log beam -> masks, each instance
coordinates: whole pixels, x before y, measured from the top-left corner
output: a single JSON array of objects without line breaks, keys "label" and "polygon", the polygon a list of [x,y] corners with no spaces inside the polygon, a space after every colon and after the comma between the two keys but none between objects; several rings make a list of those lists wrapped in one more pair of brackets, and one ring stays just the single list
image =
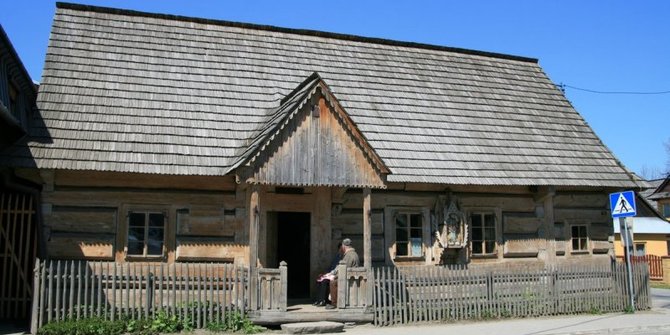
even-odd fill
[{"label": "log beam", "polygon": [[372,257],[371,256],[372,251],[371,246],[371,188],[363,188],[363,216],[364,214],[363,223],[363,239],[364,267],[371,270]]}]

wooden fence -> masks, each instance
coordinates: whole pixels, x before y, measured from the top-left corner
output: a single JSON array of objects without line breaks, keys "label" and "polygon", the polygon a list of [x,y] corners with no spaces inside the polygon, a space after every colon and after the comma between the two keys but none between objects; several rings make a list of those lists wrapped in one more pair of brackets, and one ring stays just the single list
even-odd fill
[{"label": "wooden fence", "polygon": [[[609,312],[622,311],[627,308],[629,300],[626,288],[626,273],[624,264],[617,263],[610,266],[574,267],[576,266],[530,270],[526,269],[498,271],[440,267],[374,268],[374,325],[404,324],[412,322],[535,316],[592,312]],[[650,309],[648,267],[644,264],[638,264],[633,270],[636,309]]]},{"label": "wooden fence", "polygon": [[156,264],[77,261],[54,261],[37,261],[34,273],[35,298],[33,302],[32,325],[33,333],[45,323],[67,319],[77,319],[95,316],[113,320],[120,317],[138,319],[151,317],[160,311],[192,320],[197,328],[205,327],[209,322],[226,322],[226,316],[231,312],[246,313],[249,302],[248,282],[249,280],[248,269],[228,264],[194,263]]},{"label": "wooden fence", "polygon": [[[663,274],[662,257],[654,255],[645,255],[643,256],[631,256],[631,262],[635,264],[636,263],[644,263],[648,264],[650,277],[651,280],[663,280]],[[617,259],[621,262],[625,262],[624,256],[617,256]]]}]

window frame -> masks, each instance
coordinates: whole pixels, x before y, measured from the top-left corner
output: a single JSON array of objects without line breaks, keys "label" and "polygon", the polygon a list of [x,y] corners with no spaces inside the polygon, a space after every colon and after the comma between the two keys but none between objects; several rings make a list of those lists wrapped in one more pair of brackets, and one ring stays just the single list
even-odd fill
[{"label": "window frame", "polygon": [[[163,260],[167,258],[168,250],[168,236],[169,214],[167,210],[159,207],[129,207],[124,211],[126,212],[124,227],[124,255],[127,260]],[[132,213],[139,213],[144,214],[144,234],[145,238],[142,249],[142,254],[129,254],[129,244],[131,224],[130,223]],[[160,254],[148,254],[148,240],[150,225],[150,214],[159,214],[163,216],[162,232],[163,236],[162,245]]]},{"label": "window frame", "polygon": [[[396,212],[393,218],[393,228],[395,237],[394,241],[395,245],[395,249],[394,258],[415,259],[424,259],[426,252],[424,249],[425,242],[423,234],[425,222],[423,213],[421,210],[413,211],[404,210]],[[398,252],[399,248],[398,247],[399,242],[398,237],[398,216],[405,216],[407,219],[407,226],[405,227],[407,235],[407,240],[401,242],[407,244],[407,254],[399,255]],[[412,239],[418,237],[412,237],[412,230],[419,232],[420,237],[420,241],[419,241],[421,249],[420,255],[414,255],[412,251],[414,246]],[[412,226],[412,216],[417,216],[421,220],[418,228]]]},{"label": "window frame", "polygon": [[[570,247],[571,253],[575,254],[584,253],[590,253],[590,249],[591,245],[589,235],[590,225],[586,223],[574,223],[569,225]],[[572,230],[576,227],[583,227],[586,235],[576,237],[577,239],[581,240],[583,239],[585,244],[584,248],[574,249],[574,242],[575,238]]]},{"label": "window frame", "polygon": [[[386,265],[392,265],[398,262],[421,262],[428,265],[433,264],[434,258],[434,254],[432,246],[431,232],[431,228],[433,213],[430,208],[426,207],[394,206],[387,206],[384,210],[384,228],[384,236],[386,251],[384,256]],[[422,256],[417,257],[407,256],[398,256],[397,253],[395,221],[396,214],[403,213],[420,214],[422,217]]]},{"label": "window frame", "polygon": [[[499,236],[500,232],[499,223],[499,219],[496,210],[486,209],[475,209],[468,211],[467,218],[469,227],[470,241],[469,246],[470,252],[473,258],[489,258],[497,256],[500,248],[499,243]],[[476,215],[482,219],[481,231],[482,240],[478,242],[482,244],[482,253],[475,253],[475,228],[472,218]],[[485,238],[485,230],[488,228],[493,228],[493,239],[490,240]],[[488,215],[493,216],[493,223],[492,227],[487,227],[485,223]],[[493,242],[493,250],[490,252],[485,252],[487,242]]]}]

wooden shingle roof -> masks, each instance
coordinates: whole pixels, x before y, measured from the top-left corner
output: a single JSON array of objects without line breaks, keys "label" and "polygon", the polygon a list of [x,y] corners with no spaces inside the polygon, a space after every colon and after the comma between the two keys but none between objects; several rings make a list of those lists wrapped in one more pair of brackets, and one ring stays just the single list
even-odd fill
[{"label": "wooden shingle roof", "polygon": [[58,3],[37,103],[45,126],[28,146],[39,167],[185,175],[224,175],[230,172],[271,119],[272,112],[280,107],[283,98],[312,73],[317,71],[390,172],[387,181],[490,185],[551,185],[637,187],[637,181],[616,159],[545,74],[534,59],[451,48],[342,35]]}]

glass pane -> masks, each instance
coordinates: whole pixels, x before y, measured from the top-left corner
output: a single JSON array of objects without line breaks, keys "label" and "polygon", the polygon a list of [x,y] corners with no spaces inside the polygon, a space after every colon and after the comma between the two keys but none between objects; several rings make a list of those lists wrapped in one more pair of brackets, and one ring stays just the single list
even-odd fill
[{"label": "glass pane", "polygon": [[404,242],[408,241],[408,237],[407,230],[403,229],[396,229],[396,241]]},{"label": "glass pane", "polygon": [[483,217],[485,217],[485,226],[494,228],[495,226],[495,216],[492,214],[487,214]]},{"label": "glass pane", "polygon": [[161,226],[160,228],[149,228],[149,234],[147,244],[147,253],[151,255],[162,255],[163,246],[164,230]]},{"label": "glass pane", "polygon": [[471,222],[473,227],[480,227],[482,226],[481,217],[479,214],[472,214],[471,217]]},{"label": "glass pane", "polygon": [[480,242],[473,241],[472,250],[473,250],[473,254],[482,254],[482,243]]},{"label": "glass pane", "polygon": [[411,229],[411,231],[410,233],[412,238],[421,238],[422,236],[422,230],[420,229]]},{"label": "glass pane", "polygon": [[144,236],[144,227],[132,227],[134,228],[129,228],[128,235],[128,242],[139,242],[143,243],[145,239]]},{"label": "glass pane", "polygon": [[142,242],[133,241],[129,241],[128,244],[128,255],[143,255],[143,247],[144,243]]},{"label": "glass pane", "polygon": [[495,242],[493,241],[488,241],[486,242],[485,243],[485,253],[493,253],[495,250]]},{"label": "glass pane", "polygon": [[400,243],[396,242],[396,255],[399,256],[407,256],[408,254],[408,244],[406,243]]},{"label": "glass pane", "polygon": [[485,228],[484,233],[484,239],[490,241],[496,240],[495,239],[495,229],[491,228]]},{"label": "glass pane", "polygon": [[585,237],[587,236],[586,227],[587,226],[579,226],[579,236],[581,237]]},{"label": "glass pane", "polygon": [[571,235],[574,239],[575,238],[579,236],[579,233],[578,226],[572,226],[571,229]]},{"label": "glass pane", "polygon": [[396,218],[396,228],[406,228],[407,226],[407,216],[405,215],[397,215]]},{"label": "glass pane", "polygon": [[164,215],[160,213],[150,213],[149,216],[149,226],[152,227],[163,227],[164,223]]},{"label": "glass pane", "polygon": [[580,241],[580,250],[588,250],[587,243],[587,239],[585,238],[581,238]]},{"label": "glass pane", "polygon": [[578,239],[574,238],[572,240],[572,249],[575,250],[580,250],[579,241]]},{"label": "glass pane", "polygon": [[482,240],[483,238],[483,233],[481,228],[473,228],[472,232],[473,236],[473,240]]},{"label": "glass pane", "polygon": [[129,213],[129,227],[144,227],[145,221],[145,213],[131,213],[133,212]]},{"label": "glass pane", "polygon": [[417,214],[413,214],[410,216],[411,226],[413,228],[421,228],[422,226],[422,219],[421,215]]},{"label": "glass pane", "polygon": [[663,207],[663,215],[666,217],[670,217],[670,204],[664,204]]},{"label": "glass pane", "polygon": [[416,238],[411,240],[411,256],[418,257],[422,256],[422,241],[420,238]]}]

